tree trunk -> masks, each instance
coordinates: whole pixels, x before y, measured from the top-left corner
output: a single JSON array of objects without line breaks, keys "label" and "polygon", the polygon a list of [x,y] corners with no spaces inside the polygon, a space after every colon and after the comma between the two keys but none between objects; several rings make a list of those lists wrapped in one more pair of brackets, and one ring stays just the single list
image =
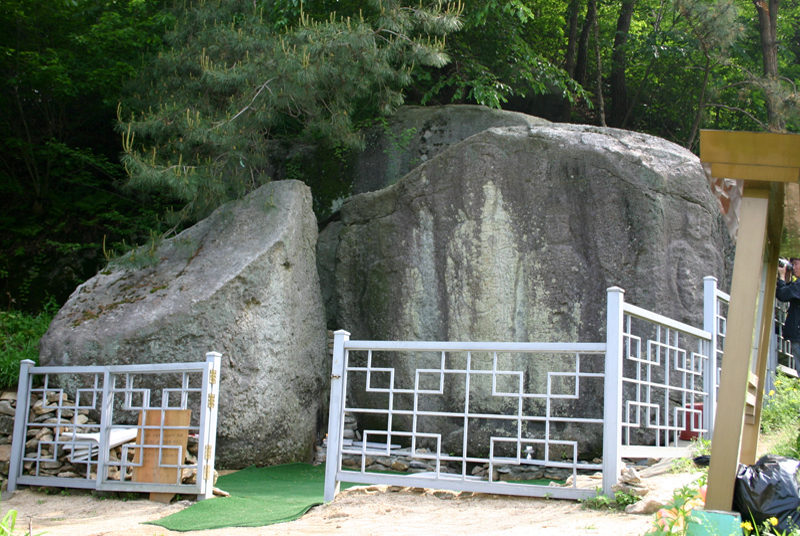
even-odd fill
[{"label": "tree trunk", "polygon": [[[581,5],[581,0],[571,0],[568,13],[569,17],[568,38],[567,48],[565,60],[565,70],[571,78],[574,78],[575,66],[575,57],[578,33],[578,18]],[[571,121],[572,103],[566,98],[563,107],[561,120],[565,122]]]},{"label": "tree trunk", "polygon": [[578,33],[578,22],[579,12],[581,5],[581,0],[571,0],[568,10],[569,20],[567,49],[566,53],[564,70],[568,73],[570,77],[574,77],[575,65],[575,56]]},{"label": "tree trunk", "polygon": [[[625,128],[630,115],[638,100],[638,98],[642,90],[648,82],[650,73],[657,59],[657,55],[653,55],[649,62],[641,81],[637,86],[636,92],[628,105],[625,115],[620,128]],[[656,16],[653,32],[653,39],[657,46],[659,42],[660,28],[663,18],[665,5],[666,0],[661,0],[660,6]]]},{"label": "tree trunk", "polygon": [[[759,27],[764,76],[767,80],[767,85],[773,85],[778,83],[777,46],[777,18],[779,7],[779,0],[768,0],[768,4],[762,0],[753,0],[759,19]],[[766,95],[766,101],[768,112],[768,123],[770,131],[785,131],[785,120],[780,113],[780,102],[773,90],[769,89]]]},{"label": "tree trunk", "polygon": [[585,83],[588,54],[590,33],[595,23],[597,15],[596,4],[596,0],[588,0],[587,5],[587,15],[580,35],[578,41],[578,48],[574,74],[573,79],[581,85]]},{"label": "tree trunk", "polygon": [[628,106],[626,78],[625,74],[626,66],[626,46],[635,4],[635,0],[623,0],[621,9],[617,24],[612,56],[612,63],[610,79],[611,107],[609,117],[609,125],[615,127],[621,127],[625,119]]},{"label": "tree trunk", "polygon": [[697,109],[689,137],[685,145],[687,149],[691,150],[695,142],[702,118],[705,107],[705,95],[708,85],[708,81],[710,76],[711,66],[711,59],[707,52],[706,54],[706,63],[704,69],[704,77],[698,99]]},{"label": "tree trunk", "polygon": [[599,123],[602,128],[606,126],[604,101],[602,83],[602,68],[600,48],[598,22],[595,17],[594,28],[595,47],[596,55],[597,72],[596,83],[596,88],[598,103]]}]

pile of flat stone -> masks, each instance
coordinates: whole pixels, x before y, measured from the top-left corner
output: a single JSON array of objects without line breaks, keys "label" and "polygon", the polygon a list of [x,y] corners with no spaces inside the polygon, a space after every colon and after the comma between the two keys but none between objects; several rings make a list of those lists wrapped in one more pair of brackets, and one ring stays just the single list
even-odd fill
[{"label": "pile of flat stone", "polygon": [[14,391],[5,391],[0,394],[0,489],[5,490],[7,486],[7,479],[9,468],[14,421],[17,393]]},{"label": "pile of flat stone", "polygon": [[[392,447],[388,456],[367,455],[363,459],[359,454],[342,454],[342,466],[349,469],[362,470],[362,460],[365,471],[391,471],[410,474],[436,472],[436,460],[425,459],[432,454],[427,448],[417,448],[414,456],[410,448]],[[520,465],[493,465],[492,481],[518,481],[543,479],[564,480],[572,475],[572,470],[567,468],[546,467],[524,463]],[[343,430],[343,445],[347,450],[360,448],[361,435],[356,418],[351,415],[346,415]],[[439,473],[461,474],[461,462],[442,462],[439,466]],[[316,447],[314,464],[320,464],[326,461],[327,447],[327,438]],[[472,467],[470,476],[488,480],[489,463]],[[583,474],[593,473],[596,471],[578,471]]]},{"label": "pile of flat stone", "polygon": [[[67,406],[76,406],[64,392],[49,392],[41,399],[35,392],[30,395],[31,406],[28,419],[29,423],[26,437],[25,450],[25,458],[39,457],[39,476],[55,476],[65,478],[96,478],[96,474],[88,472],[87,464],[74,464],[70,463],[68,454],[64,452],[62,447],[47,443],[54,441],[55,434],[78,433],[91,433],[99,430],[99,425],[89,417],[89,409],[77,409],[77,416],[74,409],[67,409]],[[35,462],[29,461],[23,463],[23,474],[30,474],[35,471]],[[59,404],[61,407],[59,417]]]},{"label": "pile of flat stone", "polygon": [[[412,456],[411,448],[397,448],[390,450],[390,456],[365,456],[363,460],[364,470],[369,471],[391,471],[410,474],[436,472],[436,461],[418,457],[432,455],[427,448],[416,448],[416,456]],[[566,480],[572,473],[571,469],[548,467],[524,463],[520,465],[493,465],[492,481],[519,481],[545,479],[558,480]],[[342,466],[349,469],[362,470],[362,456],[353,454],[342,454]],[[439,465],[439,473],[461,474],[461,462],[443,462]],[[470,476],[488,480],[489,463],[476,465],[472,468]],[[314,464],[319,464],[325,462],[327,447],[326,441],[321,445],[317,446]],[[348,445],[346,440],[345,448],[353,447],[352,442]],[[587,471],[578,471],[583,474]]]},{"label": "pile of flat stone", "polygon": [[[31,393],[25,448],[26,458],[39,458],[38,475],[65,478],[96,480],[97,463],[79,463],[71,460],[69,452],[65,450],[63,445],[47,444],[53,441],[57,429],[59,434],[84,433],[97,433],[100,429],[99,423],[92,419],[90,409],[78,409],[75,414],[75,402],[65,393],[53,391],[42,397],[35,393]],[[9,390],[0,393],[0,490],[5,491],[7,487],[17,401],[17,392]],[[124,449],[121,445],[109,450],[109,462],[119,462],[125,454],[129,461],[133,461],[135,449],[130,448]],[[190,435],[188,441],[185,464],[197,465],[198,437]],[[182,475],[182,484],[196,484],[196,468],[183,468]],[[108,470],[108,480],[120,480],[120,469],[111,465]],[[35,462],[28,461],[23,463],[23,475],[32,474],[36,471]],[[130,480],[132,476],[132,468],[127,467],[125,479]],[[58,410],[60,404],[60,418]]]}]

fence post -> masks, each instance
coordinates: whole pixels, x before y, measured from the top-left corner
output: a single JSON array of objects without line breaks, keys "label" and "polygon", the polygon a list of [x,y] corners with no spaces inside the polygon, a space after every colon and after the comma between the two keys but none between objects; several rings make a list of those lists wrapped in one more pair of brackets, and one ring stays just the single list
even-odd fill
[{"label": "fence post", "polygon": [[[205,452],[198,454],[198,481],[200,481],[200,472],[203,472],[203,486],[200,487],[202,494],[197,495],[197,500],[209,499],[213,497],[217,422],[219,403],[219,394],[221,353],[216,352],[209,352],[205,354],[208,370],[208,388],[209,398],[215,401],[212,408],[206,411],[208,422],[205,423],[204,430],[200,433],[205,433],[206,437]],[[210,404],[204,404],[206,408]]]},{"label": "fence post", "polygon": [[339,491],[340,483],[336,480],[336,475],[340,467],[343,411],[345,400],[345,393],[343,392],[345,368],[345,352],[344,345],[349,340],[350,332],[339,330],[334,333],[334,343],[332,360],[330,402],[329,409],[329,424],[328,428],[324,494],[324,502],[331,502]]},{"label": "fence post", "polygon": [[618,482],[621,466],[620,449],[622,438],[622,389],[623,357],[623,314],[624,290],[618,287],[607,288],[607,328],[604,385],[604,422],[603,445],[603,493],[608,496],[613,496],[612,487]]},{"label": "fence post", "polygon": [[17,479],[20,472],[22,458],[24,453],[25,443],[27,439],[25,435],[27,417],[30,410],[28,401],[30,384],[29,377],[29,371],[30,367],[35,365],[34,361],[26,359],[20,362],[20,369],[16,407],[9,470],[7,489],[9,491],[15,491]]},{"label": "fence post", "polygon": [[712,276],[706,276],[704,280],[704,319],[703,330],[711,334],[711,339],[708,344],[706,368],[704,372],[704,385],[707,396],[704,406],[703,417],[704,426],[707,430],[706,439],[711,440],[713,436],[714,422],[717,400],[717,351],[719,323],[717,319],[718,308],[717,291],[717,279]]}]

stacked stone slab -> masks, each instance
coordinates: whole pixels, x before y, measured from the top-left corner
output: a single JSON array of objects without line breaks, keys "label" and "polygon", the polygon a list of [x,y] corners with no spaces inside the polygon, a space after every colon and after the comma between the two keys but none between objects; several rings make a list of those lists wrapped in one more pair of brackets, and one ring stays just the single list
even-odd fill
[{"label": "stacked stone slab", "polygon": [[[156,264],[145,268],[111,267],[78,287],[56,317],[41,344],[41,365],[114,365],[203,361],[206,351],[222,352],[217,452],[217,464],[221,469],[311,460],[318,430],[326,418],[329,360],[327,356],[324,317],[315,260],[317,228],[308,187],[294,180],[267,184],[242,200],[221,206],[211,216],[164,243],[155,252]],[[163,388],[155,379],[145,387]]]},{"label": "stacked stone slab", "polygon": [[[62,448],[53,456],[55,447],[48,443],[53,441],[57,427],[60,433],[97,433],[100,424],[91,418],[89,409],[77,409],[77,417],[72,409],[64,409],[64,406],[76,406],[66,393],[59,394],[54,392],[43,398],[34,393],[30,398],[28,421],[29,425],[25,443],[25,458],[37,458],[40,443],[46,443],[42,446],[40,458],[52,460],[43,462],[39,465],[39,476],[51,476],[69,479],[97,479],[96,466],[72,461],[67,451]],[[0,490],[6,491],[17,401],[16,391],[5,391],[0,394]],[[197,437],[189,436],[185,461],[188,464],[197,464],[198,442]],[[196,469],[184,468],[182,472],[182,484],[192,484],[196,483]],[[119,461],[124,453],[121,445],[109,450],[109,460]],[[107,479],[112,480],[120,480],[120,475],[117,467],[110,467]],[[23,462],[22,475],[32,474],[34,462]],[[128,461],[134,461],[134,449],[128,449]],[[126,479],[130,480],[132,472],[129,467]],[[61,406],[60,417],[56,416],[59,405]]]}]

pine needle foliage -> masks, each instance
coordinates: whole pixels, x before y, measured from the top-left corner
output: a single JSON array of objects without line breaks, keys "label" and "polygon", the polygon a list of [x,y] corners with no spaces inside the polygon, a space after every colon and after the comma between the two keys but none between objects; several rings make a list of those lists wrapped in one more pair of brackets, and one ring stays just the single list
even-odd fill
[{"label": "pine needle foliage", "polygon": [[278,30],[285,25],[268,20],[269,4],[266,0],[201,0],[184,2],[172,9],[177,22],[166,37],[167,47],[130,88],[130,98],[120,107],[118,129],[124,141],[123,162],[129,174],[129,186],[141,190],[161,189],[187,203],[179,218],[201,218],[223,202],[242,196],[270,179],[270,143],[276,140],[301,140],[344,149],[362,148],[363,142],[355,126],[363,120],[392,112],[403,103],[402,89],[411,83],[414,65],[443,66],[449,59],[444,50],[444,35],[459,29],[461,4],[441,3],[406,5],[400,0],[370,0],[358,18],[340,18],[334,13],[326,20],[314,20],[304,14],[291,30]]}]

